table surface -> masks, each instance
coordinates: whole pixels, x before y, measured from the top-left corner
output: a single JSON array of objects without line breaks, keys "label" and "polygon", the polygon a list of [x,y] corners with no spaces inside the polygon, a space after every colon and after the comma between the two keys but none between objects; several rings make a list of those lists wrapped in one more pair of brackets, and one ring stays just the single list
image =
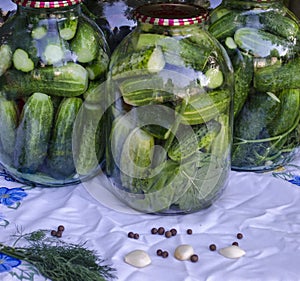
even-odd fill
[{"label": "table surface", "polygon": [[[282,169],[267,173],[231,172],[228,185],[220,199],[207,209],[189,215],[163,216],[138,213],[125,206],[105,189],[105,177],[100,175],[89,181],[78,185],[59,188],[34,188],[14,181],[1,170],[0,177],[0,242],[10,245],[15,241],[15,234],[19,232],[28,233],[41,229],[54,229],[61,224],[66,227],[61,240],[75,243],[85,243],[88,248],[95,251],[117,270],[118,280],[125,281],[155,280],[174,281],[229,281],[242,280],[261,281],[293,281],[300,280],[300,215],[299,211],[300,201],[300,157],[291,164]],[[124,262],[124,256],[135,249],[141,249],[147,252],[152,260],[151,265],[141,269],[130,266]],[[241,248],[246,251],[246,255],[238,259],[229,259],[209,250],[208,246],[213,243],[220,249],[229,246],[234,241],[238,241]],[[29,280],[20,278],[20,273],[31,275],[34,281],[46,279],[32,272],[25,262],[8,272],[0,272],[0,280],[6,281],[17,280]],[[173,255],[175,248],[181,244],[190,244],[200,258],[197,263],[176,260]],[[178,232],[176,236],[169,238],[151,234],[151,228],[162,226],[166,229],[176,228]],[[171,254],[165,259],[156,255],[156,250],[160,248],[166,250]],[[131,239],[126,236],[131,231],[140,234],[139,240]],[[243,239],[237,240],[236,235],[239,231],[244,235]],[[11,201],[2,195],[9,190]],[[188,228],[193,230],[192,236],[185,233]],[[18,196],[13,195],[18,191]]]}]

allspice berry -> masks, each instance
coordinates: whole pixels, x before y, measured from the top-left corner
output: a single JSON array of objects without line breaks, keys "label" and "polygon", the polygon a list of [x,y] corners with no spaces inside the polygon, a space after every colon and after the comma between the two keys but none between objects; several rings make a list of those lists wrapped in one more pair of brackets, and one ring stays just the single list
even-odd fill
[{"label": "allspice berry", "polygon": [[194,254],[190,257],[190,260],[193,262],[197,262],[198,260],[198,255]]},{"label": "allspice berry", "polygon": [[165,229],[163,227],[159,227],[158,229],[158,233],[159,235],[163,235],[165,233]]},{"label": "allspice berry", "polygon": [[210,243],[209,248],[211,251],[215,251],[217,248],[215,244],[211,244]]},{"label": "allspice berry", "polygon": [[59,225],[58,227],[58,231],[59,231],[63,232],[65,229],[66,228],[62,225]]}]

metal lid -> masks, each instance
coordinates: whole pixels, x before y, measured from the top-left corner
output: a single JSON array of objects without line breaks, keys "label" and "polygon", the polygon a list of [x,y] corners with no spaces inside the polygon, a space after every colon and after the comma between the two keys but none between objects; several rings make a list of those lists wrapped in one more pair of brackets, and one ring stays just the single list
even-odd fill
[{"label": "metal lid", "polygon": [[205,22],[208,18],[208,11],[202,7],[197,5],[180,3],[158,3],[156,4],[149,4],[143,5],[139,7],[135,10],[134,15],[137,20],[141,22],[146,23],[157,25],[170,26],[179,26],[188,25]]},{"label": "metal lid", "polygon": [[15,3],[21,6],[35,8],[57,8],[70,6],[74,5],[79,4],[83,1],[81,0],[66,0],[48,1],[39,1],[21,0],[13,0]]}]

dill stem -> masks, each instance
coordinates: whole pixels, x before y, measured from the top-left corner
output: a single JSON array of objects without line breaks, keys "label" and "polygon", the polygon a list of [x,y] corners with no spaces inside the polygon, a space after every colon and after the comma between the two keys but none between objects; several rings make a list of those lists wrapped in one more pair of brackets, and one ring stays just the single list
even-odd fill
[{"label": "dill stem", "polygon": [[28,261],[28,260],[23,250],[20,250],[16,248],[4,245],[5,244],[0,243],[0,252],[7,255],[17,259],[25,260]]}]

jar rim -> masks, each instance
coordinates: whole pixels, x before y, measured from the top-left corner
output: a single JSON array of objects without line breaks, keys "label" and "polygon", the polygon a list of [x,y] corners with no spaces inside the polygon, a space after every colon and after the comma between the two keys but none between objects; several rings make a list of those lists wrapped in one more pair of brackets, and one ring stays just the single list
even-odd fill
[{"label": "jar rim", "polygon": [[153,24],[153,25],[174,26],[180,26],[196,24],[202,23],[208,20],[208,10],[200,6],[194,4],[180,3],[159,3],[153,4],[149,3],[138,7],[134,12],[134,16],[139,22]]},{"label": "jar rim", "polygon": [[79,4],[83,1],[81,0],[64,0],[44,1],[18,0],[13,0],[16,4],[24,7],[37,8],[57,8],[71,6]]}]

